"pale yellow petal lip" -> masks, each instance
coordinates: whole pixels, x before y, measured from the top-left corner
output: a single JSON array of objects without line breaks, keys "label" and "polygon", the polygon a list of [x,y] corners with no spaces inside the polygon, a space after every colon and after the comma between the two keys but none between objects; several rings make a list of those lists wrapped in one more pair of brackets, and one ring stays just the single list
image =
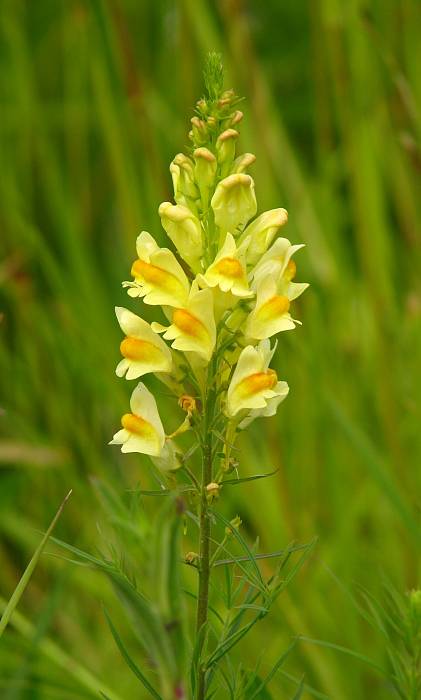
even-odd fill
[{"label": "pale yellow petal lip", "polygon": [[172,360],[171,352],[167,345],[146,321],[123,307],[116,307],[116,316],[122,329],[126,334],[120,345],[120,350],[124,358],[117,364],[116,375],[122,378],[125,374],[128,380],[135,379],[147,373],[171,372]]},{"label": "pale yellow petal lip", "polygon": [[165,443],[165,434],[154,397],[144,384],[139,383],[133,392],[130,401],[131,413],[125,414],[122,418],[122,429],[115,433],[112,440],[109,444],[120,444],[122,452],[137,452],[153,456],[158,456],[163,450]]},{"label": "pale yellow petal lip", "polygon": [[271,350],[269,340],[263,340],[258,346],[248,345],[241,352],[228,389],[226,411],[228,417],[233,418],[238,414],[243,417],[252,411],[266,411],[270,403],[277,401],[281,391],[284,391],[285,383],[278,380],[275,372],[268,366],[276,347]]}]

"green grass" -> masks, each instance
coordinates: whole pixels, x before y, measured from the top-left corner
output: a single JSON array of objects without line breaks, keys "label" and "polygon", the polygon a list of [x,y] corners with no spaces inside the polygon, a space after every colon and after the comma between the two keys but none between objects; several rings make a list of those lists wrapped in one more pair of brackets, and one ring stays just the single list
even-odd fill
[{"label": "green grass", "polygon": [[[298,307],[303,329],[281,337],[277,372],[291,384],[291,394],[274,420],[256,423],[243,442],[242,475],[279,469],[274,477],[225,490],[227,517],[240,513],[248,539],[260,536],[262,552],[320,536],[316,551],[266,621],[240,649],[238,659],[253,661],[265,646],[264,675],[296,634],[345,647],[386,666],[385,640],[358,613],[338,580],[351,589],[358,583],[377,597],[384,575],[402,592],[419,585],[419,526],[421,465],[421,258],[421,81],[420,4],[415,0],[351,1],[323,0],[314,3],[175,1],[4,0],[0,17],[0,273],[1,295],[0,536],[1,596],[8,600],[64,492],[74,491],[57,527],[58,538],[92,551],[101,546],[106,512],[92,477],[105,478],[117,492],[151,484],[146,458],[125,456],[106,446],[127,404],[130,386],[114,377],[120,335],[112,307],[129,303],[119,283],[128,277],[136,236],[143,228],[164,240],[157,213],[158,203],[171,197],[168,163],[185,146],[192,105],[201,92],[201,66],[207,50],[221,50],[227,69],[227,84],[246,97],[241,143],[258,158],[253,170],[260,208],[284,206],[289,210],[288,238],[308,245],[298,256],[299,279],[312,282]],[[53,640],[55,653],[89,672],[123,698],[132,697],[137,687],[115,647],[100,605],[103,600],[114,621],[112,592],[96,573],[44,554],[27,588],[16,619],[1,639],[0,692],[6,700],[95,697],[42,650]],[[327,647],[299,641],[284,669],[333,700],[394,698],[390,688],[373,668]],[[293,697],[296,688],[281,674],[272,681],[273,697]]]}]

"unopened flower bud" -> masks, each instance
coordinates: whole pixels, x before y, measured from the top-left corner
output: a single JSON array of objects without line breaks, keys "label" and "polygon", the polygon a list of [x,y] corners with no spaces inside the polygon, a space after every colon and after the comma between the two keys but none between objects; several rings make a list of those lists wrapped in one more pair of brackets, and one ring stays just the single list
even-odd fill
[{"label": "unopened flower bud", "polygon": [[250,153],[246,153],[239,156],[233,163],[231,169],[231,173],[241,173],[245,172],[247,168],[255,162],[256,158],[254,154]]},{"label": "unopened flower bud", "polygon": [[207,110],[207,103],[205,99],[203,98],[199,99],[196,104],[198,110],[203,114],[205,114]]},{"label": "unopened flower bud", "polygon": [[195,563],[199,558],[199,555],[195,552],[187,552],[185,556],[185,561],[186,563],[191,565]]},{"label": "unopened flower bud", "polygon": [[194,164],[192,160],[180,152],[175,157],[170,166],[170,171],[172,176],[173,182],[175,198],[177,202],[177,196],[184,195],[185,197],[194,199],[198,197],[198,190],[194,180]]},{"label": "unopened flower bud", "polygon": [[257,208],[253,179],[249,175],[243,174],[232,174],[220,181],[210,202],[214,212],[216,226],[217,224],[223,232],[231,232],[233,235],[239,227],[244,227],[248,220],[255,215]]},{"label": "unopened flower bud", "polygon": [[238,139],[239,133],[234,129],[230,128],[221,133],[217,140],[216,144],[216,148],[218,156],[218,160],[220,164],[229,163],[233,161],[235,154],[235,144],[237,137]]},{"label": "unopened flower bud", "polygon": [[217,160],[213,153],[208,149],[204,147],[200,147],[195,150],[193,154],[195,161],[195,177],[201,191],[209,189],[213,184],[217,168]]},{"label": "unopened flower bud", "polygon": [[268,249],[276,235],[278,229],[287,223],[288,219],[288,214],[286,210],[282,208],[278,208],[263,213],[259,216],[246,228],[241,237],[240,242],[250,235],[250,240],[247,251],[247,262],[254,265]]},{"label": "unopened flower bud", "polygon": [[208,131],[207,127],[206,122],[202,120],[196,116],[191,119],[192,127],[192,137],[195,143],[201,144],[208,142]]},{"label": "unopened flower bud", "polygon": [[225,533],[228,537],[233,535],[233,530],[239,530],[240,527],[242,523],[241,519],[238,515],[230,521],[230,526],[225,527]]},{"label": "unopened flower bud", "polygon": [[239,110],[237,110],[232,116],[230,121],[230,125],[233,126],[238,125],[236,124],[240,123],[243,118],[243,112],[242,112]]},{"label": "unopened flower bud", "polygon": [[220,489],[220,485],[219,484],[215,482],[210,482],[206,487],[207,497],[209,501],[211,501],[215,499],[219,496]]},{"label": "unopened flower bud", "polygon": [[180,255],[191,267],[196,273],[200,268],[200,260],[203,250],[202,232],[200,222],[188,208],[182,205],[174,205],[169,202],[163,202],[160,206],[158,211],[163,227],[173,242]]}]

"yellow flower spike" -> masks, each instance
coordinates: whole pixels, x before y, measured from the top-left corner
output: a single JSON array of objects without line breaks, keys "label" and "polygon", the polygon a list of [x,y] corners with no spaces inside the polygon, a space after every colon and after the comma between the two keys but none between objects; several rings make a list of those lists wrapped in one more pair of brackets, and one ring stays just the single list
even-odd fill
[{"label": "yellow flower spike", "polygon": [[288,214],[286,210],[282,208],[278,208],[264,212],[255,219],[244,231],[240,239],[240,242],[247,237],[250,237],[250,242],[248,248],[247,261],[249,265],[254,265],[267,250],[275,237],[279,228],[286,224],[288,220]]},{"label": "yellow flower spike", "polygon": [[162,225],[167,234],[174,244],[181,257],[187,262],[194,272],[200,271],[200,259],[203,253],[203,247],[202,230],[200,222],[194,214],[186,207],[178,204],[174,205],[169,202],[163,202],[160,206],[158,212],[161,219]]},{"label": "yellow flower spike", "polygon": [[172,322],[169,328],[155,322],[150,325],[155,332],[164,333],[163,337],[168,340],[172,340],[172,348],[188,353],[191,352],[196,353],[208,363],[212,355],[216,340],[216,328],[213,310],[213,301],[212,294],[210,289],[199,290],[196,279],[192,285],[190,294],[186,305],[182,308],[175,309],[172,315]]},{"label": "yellow flower spike", "polygon": [[256,348],[250,345],[244,348],[241,353],[230,383],[227,394],[226,413],[229,418],[233,418],[239,415],[241,419],[238,427],[243,428],[256,417],[274,415],[279,404],[287,396],[289,388],[286,382],[278,380],[276,373],[268,367],[277,346],[271,350],[269,340],[263,340]]},{"label": "yellow flower spike", "polygon": [[287,296],[288,288],[282,289],[280,294],[275,278],[271,276],[263,278],[257,286],[257,292],[256,305],[249,315],[247,319],[244,332],[247,338],[251,338],[255,340],[261,340],[272,336],[282,331],[293,329],[299,321],[292,319],[289,310],[291,299]]},{"label": "yellow flower spike", "polygon": [[154,397],[143,383],[139,383],[132,394],[130,402],[131,413],[126,414],[122,417],[121,422],[123,427],[113,437],[109,444],[120,444],[122,453],[136,452],[153,456],[158,456],[162,453],[165,443],[165,435]]},{"label": "yellow flower spike", "polygon": [[298,250],[304,247],[304,244],[292,245],[288,239],[279,237],[262,258],[256,266],[253,272],[253,277],[252,288],[256,289],[260,282],[268,276],[274,277],[278,282],[278,288],[291,301],[301,295],[309,285],[306,283],[298,283],[292,282],[296,274],[296,264],[291,258]]},{"label": "yellow flower spike", "polygon": [[257,204],[254,189],[254,182],[251,176],[241,173],[237,173],[228,176],[219,182],[211,201],[211,205],[214,212],[215,222],[223,234],[229,231],[234,234],[238,228],[243,228],[248,221],[254,216],[257,210]]},{"label": "yellow flower spike", "polygon": [[125,375],[128,380],[135,379],[147,373],[154,372],[171,372],[172,366],[172,359],[170,350],[160,336],[153,331],[148,323],[130,311],[122,307],[115,307],[118,322],[126,337],[120,344],[120,348],[123,358],[117,366],[116,371],[117,376],[121,377]]},{"label": "yellow flower spike", "polygon": [[232,295],[245,298],[253,296],[253,292],[249,289],[246,270],[245,258],[248,242],[247,238],[238,249],[234,238],[231,233],[227,233],[224,245],[217,255],[213,263],[211,264],[203,275],[198,275],[198,281],[201,286],[207,286],[212,288],[217,287],[223,292],[231,292]]},{"label": "yellow flower spike", "polygon": [[151,305],[159,305],[178,306],[183,305],[188,297],[190,285],[186,275],[172,252],[166,248],[160,248],[150,234],[144,231],[138,236],[136,245],[138,257],[133,264],[131,272],[134,278],[134,283],[124,282],[123,286],[128,287],[128,294],[133,297],[143,297],[144,302]]}]

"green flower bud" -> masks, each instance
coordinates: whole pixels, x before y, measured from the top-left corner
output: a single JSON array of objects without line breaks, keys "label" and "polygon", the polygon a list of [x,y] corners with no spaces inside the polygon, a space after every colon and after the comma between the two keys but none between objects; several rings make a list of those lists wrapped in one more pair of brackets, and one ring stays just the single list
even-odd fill
[{"label": "green flower bud", "polygon": [[239,227],[244,227],[248,220],[255,215],[257,208],[257,204],[254,189],[254,181],[249,175],[243,174],[232,174],[220,181],[211,200],[211,205],[214,212],[215,220],[216,225],[220,227],[222,235],[228,232],[234,234]]},{"label": "green flower bud", "polygon": [[174,205],[169,202],[163,202],[160,206],[158,211],[163,227],[175,246],[180,255],[190,266],[195,273],[200,269],[200,259],[203,253],[202,229],[199,221],[187,207],[178,204]]},{"label": "green flower bud", "polygon": [[245,172],[247,168],[255,162],[256,158],[254,154],[250,153],[246,153],[239,156],[233,163],[231,169],[231,173],[240,173]]},{"label": "green flower bud", "polygon": [[278,208],[264,212],[251,223],[244,231],[240,239],[240,243],[246,238],[250,236],[250,240],[247,251],[247,260],[248,264],[254,265],[267,250],[272,242],[279,228],[287,223],[288,219],[288,214],[286,210],[282,208]]},{"label": "green flower bud", "polygon": [[240,527],[242,523],[241,517],[237,515],[237,516],[230,521],[230,526],[225,527],[225,534],[228,536],[232,536],[234,530],[239,530]]},{"label": "green flower bud", "polygon": [[170,172],[173,180],[174,196],[176,202],[191,209],[197,215],[197,210],[196,201],[199,197],[199,191],[195,182],[194,176],[193,161],[189,158],[180,152],[174,159],[170,165]]},{"label": "green flower bud", "polygon": [[208,190],[213,185],[217,168],[217,161],[213,153],[208,149],[204,147],[200,147],[195,150],[193,154],[195,161],[195,177],[201,191],[204,190]]},{"label": "green flower bud", "polygon": [[202,120],[196,116],[191,119],[192,126],[192,130],[189,134],[194,142],[195,143],[200,145],[208,142],[209,138],[208,130],[206,122]]},{"label": "green flower bud", "polygon": [[216,148],[218,156],[218,160],[220,164],[229,163],[233,161],[235,154],[235,144],[237,137],[238,139],[239,133],[235,130],[230,128],[221,133],[218,138],[216,144]]},{"label": "green flower bud", "polygon": [[232,116],[230,120],[230,125],[231,127],[236,125],[241,122],[241,121],[243,118],[243,112],[242,112],[239,110],[237,110]]},{"label": "green flower bud", "polygon": [[212,482],[206,485],[206,493],[208,502],[211,503],[219,497],[220,490],[220,486],[217,482]]}]

